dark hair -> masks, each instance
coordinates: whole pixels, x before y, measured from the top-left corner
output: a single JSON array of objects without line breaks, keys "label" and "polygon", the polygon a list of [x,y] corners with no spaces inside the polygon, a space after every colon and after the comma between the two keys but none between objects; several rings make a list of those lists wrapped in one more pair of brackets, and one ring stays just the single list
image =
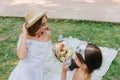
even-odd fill
[{"label": "dark hair", "polygon": [[47,17],[46,18],[48,17],[45,15],[41,17],[37,22],[27,29],[27,30],[29,34],[29,35],[34,36],[35,36],[37,31],[41,28],[41,25],[43,17]]},{"label": "dark hair", "polygon": [[82,62],[86,64],[88,69],[89,74],[90,73],[94,71],[96,69],[100,68],[100,67],[102,63],[102,55],[101,51],[96,45],[89,43],[86,48],[85,51],[85,55],[84,53],[85,59],[83,59],[82,55],[76,54],[80,62]]}]

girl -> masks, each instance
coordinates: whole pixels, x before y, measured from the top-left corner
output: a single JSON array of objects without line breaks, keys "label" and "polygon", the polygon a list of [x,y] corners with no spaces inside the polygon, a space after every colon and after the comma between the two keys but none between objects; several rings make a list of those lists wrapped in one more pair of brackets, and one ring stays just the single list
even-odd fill
[{"label": "girl", "polygon": [[[77,66],[73,76],[72,79],[73,80],[90,80],[91,76],[91,73],[95,70],[99,68],[100,68],[100,67],[102,63],[102,55],[101,51],[97,46],[93,44],[84,43],[80,45],[77,49],[75,53],[75,56],[73,57],[72,58],[74,62],[75,62]],[[65,59],[64,63],[63,61],[62,69],[62,73],[61,80],[67,80],[67,71],[69,70],[68,65],[68,61]]]}]

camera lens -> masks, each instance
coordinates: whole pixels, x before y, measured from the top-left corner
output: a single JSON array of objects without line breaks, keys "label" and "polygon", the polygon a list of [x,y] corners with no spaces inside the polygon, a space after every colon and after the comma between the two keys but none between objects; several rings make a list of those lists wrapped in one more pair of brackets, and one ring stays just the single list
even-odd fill
[{"label": "camera lens", "polygon": [[71,69],[71,71],[75,69],[75,68],[79,68],[78,67],[74,61],[72,57],[72,55],[68,57],[67,62],[67,64],[70,71]]}]

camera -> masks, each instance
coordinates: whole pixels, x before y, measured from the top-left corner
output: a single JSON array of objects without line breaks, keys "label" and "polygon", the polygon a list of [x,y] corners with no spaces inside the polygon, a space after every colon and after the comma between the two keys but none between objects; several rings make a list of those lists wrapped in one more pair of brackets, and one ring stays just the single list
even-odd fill
[{"label": "camera", "polygon": [[69,57],[68,55],[67,61],[67,65],[70,71],[74,70],[75,68],[79,68],[78,67],[74,61],[72,57],[74,55],[70,55]]}]

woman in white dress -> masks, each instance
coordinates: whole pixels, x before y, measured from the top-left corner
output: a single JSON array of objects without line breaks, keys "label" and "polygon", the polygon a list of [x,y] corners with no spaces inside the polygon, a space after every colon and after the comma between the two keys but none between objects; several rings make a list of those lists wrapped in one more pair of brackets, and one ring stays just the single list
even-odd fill
[{"label": "woman in white dress", "polygon": [[44,65],[46,61],[46,58],[50,49],[51,43],[51,34],[48,28],[47,21],[46,12],[42,10],[36,9],[35,9],[29,13],[25,16],[26,22],[23,26],[23,31],[22,35],[21,33],[18,41],[17,50],[17,55],[20,60],[19,61],[19,62],[15,68],[10,75],[9,79],[7,80],[44,80],[42,79],[43,73]]}]

